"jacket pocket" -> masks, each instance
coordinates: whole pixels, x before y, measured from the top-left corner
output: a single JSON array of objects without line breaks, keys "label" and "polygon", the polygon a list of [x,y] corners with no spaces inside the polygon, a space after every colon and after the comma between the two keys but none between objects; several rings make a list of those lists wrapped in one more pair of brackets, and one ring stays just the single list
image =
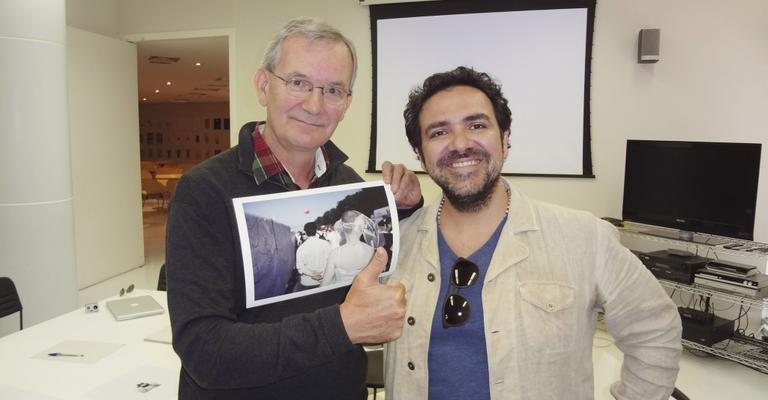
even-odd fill
[{"label": "jacket pocket", "polygon": [[523,326],[528,344],[538,351],[548,353],[565,351],[573,348],[576,312],[574,308],[575,289],[571,284],[553,281],[529,281],[520,283],[519,288],[521,299],[521,310]]}]

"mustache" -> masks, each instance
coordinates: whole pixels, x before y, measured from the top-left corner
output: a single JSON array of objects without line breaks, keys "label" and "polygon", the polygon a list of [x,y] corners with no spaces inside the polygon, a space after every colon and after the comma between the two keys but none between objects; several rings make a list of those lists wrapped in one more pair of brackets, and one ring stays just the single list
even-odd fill
[{"label": "mustache", "polygon": [[443,156],[436,162],[439,167],[446,167],[458,160],[465,158],[476,158],[480,159],[484,161],[489,161],[491,157],[489,153],[482,149],[473,148],[469,148],[462,151],[453,150]]}]

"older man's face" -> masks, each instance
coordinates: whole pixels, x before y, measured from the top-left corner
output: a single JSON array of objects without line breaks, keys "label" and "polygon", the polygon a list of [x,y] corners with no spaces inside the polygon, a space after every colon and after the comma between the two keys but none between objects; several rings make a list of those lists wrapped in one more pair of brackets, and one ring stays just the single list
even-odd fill
[{"label": "older man's face", "polygon": [[353,67],[351,54],[344,43],[325,40],[310,41],[303,36],[295,35],[284,40],[274,74],[264,70],[258,70],[255,80],[260,103],[267,108],[267,123],[265,133],[287,152],[300,151],[314,151],[329,140],[349,105],[351,98],[347,98],[340,104],[327,104],[320,89],[316,88],[302,98],[290,93],[281,79],[302,78],[312,83],[316,87],[337,86],[349,91]]}]

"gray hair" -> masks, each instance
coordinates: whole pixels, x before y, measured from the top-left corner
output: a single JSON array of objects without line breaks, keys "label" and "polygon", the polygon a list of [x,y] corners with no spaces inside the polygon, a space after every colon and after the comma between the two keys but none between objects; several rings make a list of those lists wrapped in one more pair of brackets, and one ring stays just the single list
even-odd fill
[{"label": "gray hair", "polygon": [[351,91],[355,80],[357,69],[357,60],[355,48],[351,41],[346,37],[336,28],[324,22],[311,18],[300,17],[291,20],[282,27],[269,44],[264,55],[261,68],[262,68],[274,73],[274,69],[279,62],[283,42],[290,36],[296,34],[304,37],[311,42],[318,40],[326,40],[344,43],[348,49],[352,58],[353,67],[351,80],[349,84],[349,90]]}]

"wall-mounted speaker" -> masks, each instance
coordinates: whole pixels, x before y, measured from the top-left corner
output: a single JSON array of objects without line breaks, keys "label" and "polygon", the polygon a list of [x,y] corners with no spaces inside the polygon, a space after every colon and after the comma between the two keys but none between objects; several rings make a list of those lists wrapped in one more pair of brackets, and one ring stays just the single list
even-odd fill
[{"label": "wall-mounted speaker", "polygon": [[642,29],[639,31],[638,46],[638,63],[657,63],[660,59],[660,29]]}]

